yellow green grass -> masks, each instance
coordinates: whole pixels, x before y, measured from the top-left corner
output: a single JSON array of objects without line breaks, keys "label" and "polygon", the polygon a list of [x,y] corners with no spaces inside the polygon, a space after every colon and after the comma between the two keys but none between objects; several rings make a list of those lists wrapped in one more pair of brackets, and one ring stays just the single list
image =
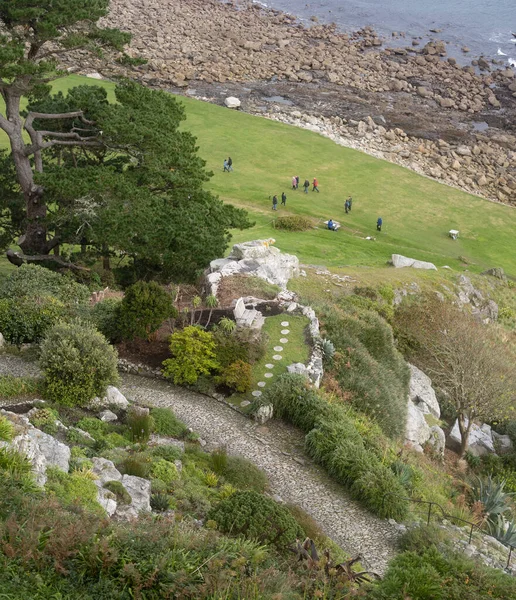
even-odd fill
[{"label": "yellow green grass", "polygon": [[[383,266],[394,252],[433,262],[439,267],[448,265],[454,268],[479,271],[492,266],[502,266],[508,273],[516,276],[516,254],[513,241],[516,212],[512,207],[496,204],[438,183],[401,167],[337,145],[318,134],[190,98],[180,98],[185,104],[188,118],[184,126],[197,135],[200,153],[215,175],[207,186],[224,200],[247,209],[256,223],[254,229],[234,232],[234,241],[274,237],[280,250],[297,254],[302,262],[332,267],[355,266]],[[273,218],[283,214],[299,214],[313,219],[319,227],[305,232],[286,232],[273,229]],[[302,190],[292,191],[290,183],[292,175],[299,175],[301,181],[318,177],[321,192],[305,195]],[[112,84],[74,76],[54,82],[54,89],[58,90],[85,83],[107,87],[112,100]],[[287,194],[287,206],[273,213],[268,196]],[[330,217],[341,222],[343,228],[336,233],[325,230],[322,221]],[[223,159],[229,155],[233,158],[234,172],[225,174],[222,169]],[[344,201],[349,194],[353,196],[353,210],[348,216],[344,214]],[[458,229],[461,237],[454,242],[446,233],[451,229]],[[376,233],[376,220],[381,215],[384,225],[382,233]],[[0,136],[0,148],[7,141]],[[372,235],[376,240],[365,240]]]}]

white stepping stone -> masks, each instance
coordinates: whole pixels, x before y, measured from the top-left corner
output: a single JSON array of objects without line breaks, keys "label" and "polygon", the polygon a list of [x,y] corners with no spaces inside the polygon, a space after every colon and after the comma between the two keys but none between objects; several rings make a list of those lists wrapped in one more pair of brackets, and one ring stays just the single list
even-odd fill
[{"label": "white stepping stone", "polygon": [[274,364],[267,364],[264,366],[268,369],[270,369],[274,368]]},{"label": "white stepping stone", "polygon": [[250,401],[246,400],[245,400],[241,402],[240,405],[242,407],[248,406],[250,403]]},{"label": "white stepping stone", "polygon": [[260,387],[265,387],[266,383],[267,382],[261,381],[256,384]]},{"label": "white stepping stone", "polygon": [[271,378],[275,375],[273,373],[267,372],[269,373],[265,373],[264,377],[267,378]]},{"label": "white stepping stone", "polygon": [[290,333],[290,330],[286,329],[283,329],[282,331],[281,329],[281,333],[282,335],[286,335]]},{"label": "white stepping stone", "polygon": [[262,394],[262,392],[258,390],[256,390],[252,392],[252,395],[255,397],[260,397]]},{"label": "white stepping stone", "polygon": [[274,351],[279,352],[283,351],[283,347],[281,346],[276,346],[272,349],[274,349]]},{"label": "white stepping stone", "polygon": [[281,322],[281,326],[283,327],[287,327],[289,326],[289,322],[287,321],[283,321],[285,322]]},{"label": "white stepping stone", "polygon": [[273,360],[279,361],[282,360],[282,356],[280,355],[273,355]]},{"label": "white stepping stone", "polygon": [[288,338],[281,338],[280,341],[283,345],[284,344],[288,343]]}]

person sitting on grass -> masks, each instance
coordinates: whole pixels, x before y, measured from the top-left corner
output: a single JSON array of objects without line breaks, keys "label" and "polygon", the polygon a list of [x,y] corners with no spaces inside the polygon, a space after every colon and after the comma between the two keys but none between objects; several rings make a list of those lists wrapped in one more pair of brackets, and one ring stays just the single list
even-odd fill
[{"label": "person sitting on grass", "polygon": [[337,229],[337,226],[333,221],[332,219],[329,219],[327,225],[328,229],[334,231],[338,230]]}]

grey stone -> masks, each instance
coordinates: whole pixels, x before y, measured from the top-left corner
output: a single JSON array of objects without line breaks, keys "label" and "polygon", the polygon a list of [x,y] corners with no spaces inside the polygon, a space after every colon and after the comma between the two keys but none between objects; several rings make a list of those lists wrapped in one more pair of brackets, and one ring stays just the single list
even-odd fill
[{"label": "grey stone", "polygon": [[263,424],[272,419],[273,415],[273,407],[272,403],[267,405],[263,405],[259,407],[256,411],[253,416],[258,423]]},{"label": "grey stone", "polygon": [[240,108],[241,104],[241,102],[238,98],[230,96],[231,97],[227,97],[224,101],[225,106],[232,109],[236,109]]},{"label": "grey stone", "polygon": [[268,369],[271,369],[276,365],[269,363],[264,366]]},{"label": "grey stone", "polygon": [[268,373],[270,372],[264,374],[265,379],[266,378],[271,378],[275,375],[272,373]]},{"label": "grey stone", "polygon": [[266,382],[262,381],[261,381],[256,384],[260,387],[264,387],[266,386]]},{"label": "grey stone", "polygon": [[101,421],[106,422],[112,422],[118,420],[118,418],[116,414],[109,410],[105,410],[100,413],[99,417]]},{"label": "grey stone", "polygon": [[501,435],[494,431],[491,432],[491,433],[494,446],[498,454],[505,454],[510,453],[513,449],[513,444],[511,438],[507,435]]},{"label": "grey stone", "polygon": [[131,505],[117,507],[116,515],[122,518],[129,519],[137,518],[139,512],[150,512],[151,510],[150,502],[151,488],[151,483],[149,480],[134,476],[127,475],[123,475],[121,482],[124,487],[131,497],[132,500]]},{"label": "grey stone", "polygon": [[[183,453],[185,449],[185,445],[184,441],[178,440],[174,438],[166,436],[161,436],[156,434],[152,434],[149,439],[148,446],[173,446],[177,448]],[[221,398],[224,399],[224,397]]]},{"label": "grey stone", "polygon": [[406,425],[405,436],[406,440],[423,446],[431,436],[430,428],[426,421],[423,413],[409,400],[408,403],[407,420]]},{"label": "grey stone", "polygon": [[100,505],[106,512],[108,516],[114,515],[117,509],[117,503],[114,494],[108,490],[102,487],[102,483],[98,480],[94,482],[97,487],[97,501]]},{"label": "grey stone", "polygon": [[433,270],[437,270],[437,267],[432,263],[418,260],[406,257],[402,255],[396,254],[392,254],[391,261],[395,268],[401,268],[410,267],[420,269]]},{"label": "grey stone", "polygon": [[496,268],[490,268],[480,274],[484,275],[488,275],[499,279],[505,282],[507,282],[507,277],[505,274],[504,269],[499,267],[494,267]]},{"label": "grey stone", "polygon": [[125,397],[116,387],[112,386],[108,386],[106,392],[106,396],[102,398],[94,398],[89,404],[89,408],[94,409],[102,408],[112,406],[124,410],[128,409],[129,403]]},{"label": "grey stone", "polygon": [[280,343],[284,344],[288,343],[288,338],[280,338]]},{"label": "grey stone", "polygon": [[287,329],[283,329],[282,331],[281,329],[281,334],[284,335],[288,335],[290,332],[291,331]]},{"label": "grey stone", "polygon": [[281,326],[283,327],[287,327],[289,326],[289,322],[287,321],[283,321],[282,323],[281,321]]},{"label": "grey stone", "polygon": [[277,352],[281,352],[283,351],[283,347],[281,346],[274,346],[273,350]]},{"label": "grey stone", "polygon": [[259,390],[256,390],[252,392],[252,396],[256,397],[260,397],[262,394],[263,393]]},{"label": "grey stone", "polygon": [[283,357],[280,355],[273,355],[273,360],[280,361],[281,361]]},{"label": "grey stone", "polygon": [[446,442],[445,434],[442,428],[437,425],[435,425],[430,428],[430,437],[427,443],[433,448],[434,452],[440,456],[444,455],[445,444]]},{"label": "grey stone", "polygon": [[93,465],[92,470],[98,478],[97,482],[98,481],[103,485],[108,481],[121,481],[122,475],[116,468],[113,462],[104,458],[98,457],[94,457],[90,460],[92,460]]},{"label": "grey stone", "polygon": [[429,377],[414,365],[409,364],[411,375],[409,386],[409,395],[410,399],[417,407],[421,412],[430,414],[439,419],[440,417],[440,409],[432,383]]},{"label": "grey stone", "polygon": [[247,406],[251,404],[251,402],[247,400],[245,400],[241,402],[240,405],[242,408]]},{"label": "grey stone", "polygon": [[[489,426],[485,424],[480,427],[473,423],[469,434],[468,445],[468,449],[474,456],[480,456],[491,453],[496,453],[491,434],[491,430]],[[449,435],[449,439],[456,444],[461,444],[461,438],[457,419]],[[466,418],[466,427],[468,422]]]},{"label": "grey stone", "polygon": [[288,366],[287,365],[287,370],[289,373],[303,375],[307,376],[308,375],[307,371],[307,367],[302,363],[294,363]]},{"label": "grey stone", "polygon": [[0,331],[0,348],[2,348],[5,344],[5,340],[3,335]]}]

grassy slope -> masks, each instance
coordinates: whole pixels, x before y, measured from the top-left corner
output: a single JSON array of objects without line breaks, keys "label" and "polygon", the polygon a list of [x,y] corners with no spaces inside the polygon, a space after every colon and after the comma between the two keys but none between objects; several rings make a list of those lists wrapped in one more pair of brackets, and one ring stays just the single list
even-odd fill
[{"label": "grassy slope", "polygon": [[[360,265],[383,266],[393,252],[435,262],[439,266],[462,267],[459,255],[471,262],[471,270],[480,270],[492,266],[503,266],[509,274],[516,275],[516,253],[511,252],[516,213],[512,208],[483,200],[417,175],[408,170],[340,146],[314,133],[184,97],[188,116],[186,125],[198,138],[200,153],[214,172],[209,187],[223,199],[250,210],[256,222],[255,229],[235,233],[234,242],[257,238],[274,237],[282,250],[297,254],[303,262],[331,266]],[[301,214],[321,221],[331,217],[342,222],[342,230],[334,234],[322,228],[300,233],[281,232],[273,228],[271,222],[275,214]],[[292,175],[299,175],[301,179],[319,177],[321,194],[289,190]],[[112,90],[110,83],[72,76],[54,83],[56,90],[83,83],[100,84]],[[287,192],[287,208],[272,214],[268,196]],[[364,236],[376,235],[375,225],[378,215],[384,219],[384,228],[375,241],[365,241]],[[222,160],[229,155],[233,157],[235,172],[222,173]],[[343,202],[350,193],[354,197],[353,212],[344,215]],[[446,234],[451,228],[460,229],[460,239],[454,242]]]}]

